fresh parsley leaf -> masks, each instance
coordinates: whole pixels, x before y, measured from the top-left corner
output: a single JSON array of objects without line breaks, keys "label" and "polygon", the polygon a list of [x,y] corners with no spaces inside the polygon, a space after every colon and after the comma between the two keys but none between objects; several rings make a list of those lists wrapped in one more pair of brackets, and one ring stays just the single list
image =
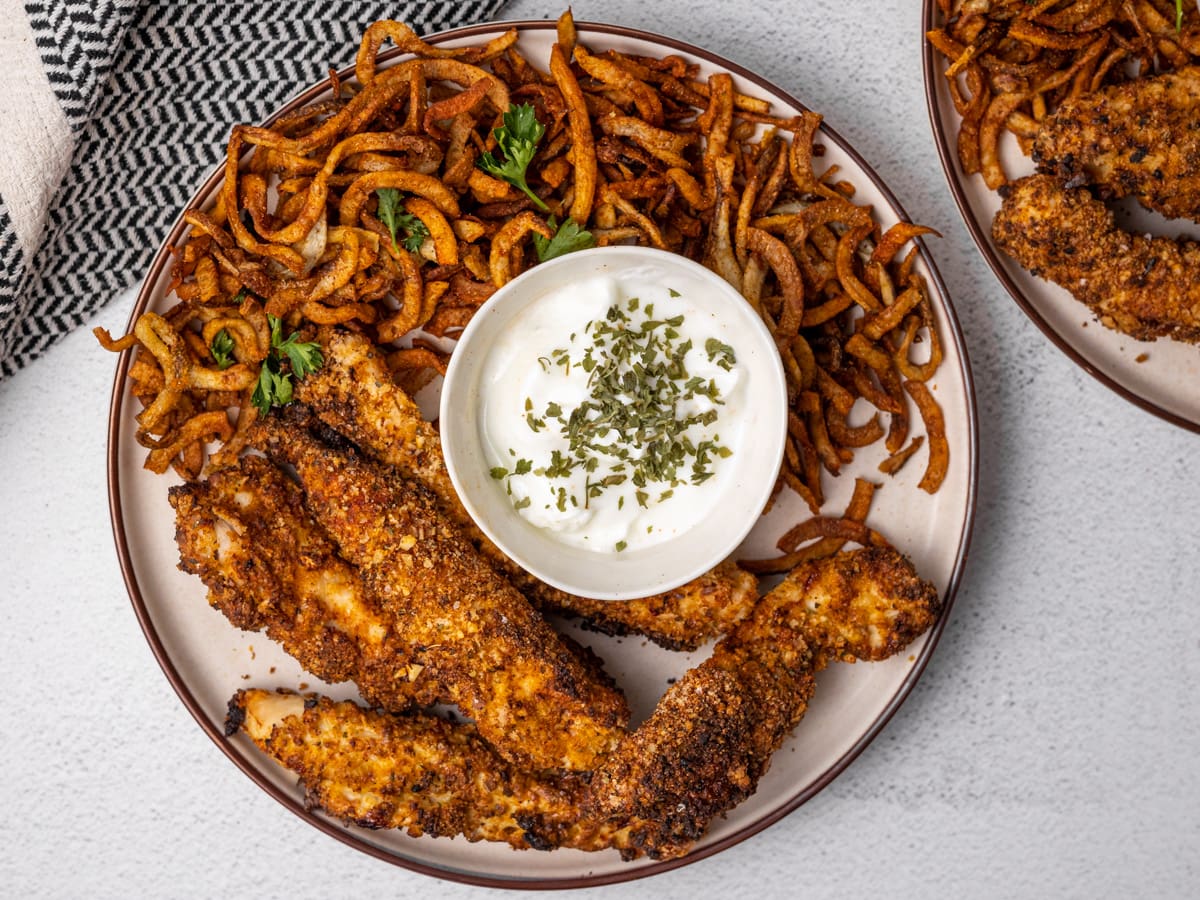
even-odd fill
[{"label": "fresh parsley leaf", "polygon": [[[393,248],[397,249],[401,245],[411,252],[417,252],[429,234],[427,227],[418,217],[404,211],[400,206],[401,194],[399,190],[394,188],[378,188],[376,192],[378,200],[377,217],[388,229],[391,236]],[[402,232],[404,236],[398,243],[398,236]]]},{"label": "fresh parsley leaf", "polygon": [[251,401],[263,416],[267,415],[272,407],[285,405],[291,402],[293,398],[290,374],[277,371],[278,361],[269,358],[262,367]]},{"label": "fresh parsley leaf", "polygon": [[376,189],[378,202],[377,211],[377,217],[388,229],[392,237],[393,247],[397,248],[397,222],[396,218],[400,199],[400,193],[398,189],[385,187]]},{"label": "fresh parsley leaf", "polygon": [[493,130],[498,147],[504,158],[499,161],[491,151],[484,152],[478,161],[479,167],[490,174],[504,180],[523,191],[544,211],[549,211],[548,207],[528,186],[526,178],[527,169],[537,149],[537,145],[544,133],[544,128],[537,120],[533,106],[529,104],[517,105],[513,104],[502,116],[502,126]]},{"label": "fresh parsley leaf", "polygon": [[214,335],[210,348],[213,357],[217,364],[219,369],[224,370],[234,364],[235,360],[232,354],[235,346],[232,338],[224,328]]},{"label": "fresh parsley leaf", "polygon": [[407,233],[402,243],[404,247],[411,252],[417,252],[430,233],[424,223],[414,215],[407,213],[401,213],[397,218],[397,224]]},{"label": "fresh parsley leaf", "polygon": [[538,259],[542,262],[579,250],[587,249],[596,246],[592,233],[581,228],[572,218],[567,218],[560,227],[552,215],[548,221],[551,228],[557,228],[554,238],[548,239],[534,232],[533,238]]},{"label": "fresh parsley leaf", "polygon": [[278,349],[287,356],[291,365],[291,371],[296,377],[302,379],[320,367],[323,362],[319,344],[315,342],[298,343],[295,339],[298,335],[294,333]]},{"label": "fresh parsley leaf", "polygon": [[[263,416],[267,415],[273,406],[285,406],[293,401],[293,387],[292,376],[302,379],[320,367],[324,361],[319,344],[315,342],[300,342],[298,332],[294,332],[285,339],[282,335],[282,322],[279,318],[268,315],[270,330],[270,349],[261,369],[251,401]],[[283,361],[286,357],[290,368],[284,372]]]}]

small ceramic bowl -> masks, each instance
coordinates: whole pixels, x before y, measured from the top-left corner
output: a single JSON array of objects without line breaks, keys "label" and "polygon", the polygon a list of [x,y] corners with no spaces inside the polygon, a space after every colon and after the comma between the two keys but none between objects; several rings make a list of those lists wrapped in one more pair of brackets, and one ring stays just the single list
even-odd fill
[{"label": "small ceramic bowl", "polygon": [[[731,554],[759,520],[776,480],[786,439],[786,383],[775,341],[757,313],[737,290],[706,267],[673,253],[635,246],[613,246],[575,252],[541,263],[499,289],[478,311],[458,339],[441,392],[440,429],[446,466],[463,504],[484,533],[513,560],[544,582],[576,595],[608,600],[632,599],[666,591],[692,580]],[[501,342],[510,348],[525,335],[521,318],[538,303],[566,301],[561,291],[590,279],[607,277],[620,286],[622,278],[644,284],[649,280],[678,289],[711,322],[718,323],[724,340],[735,347],[742,385],[741,415],[746,417],[739,449],[718,463],[723,469],[713,481],[715,492],[707,514],[697,520],[680,522],[671,535],[652,545],[615,552],[565,544],[553,530],[532,525],[514,507],[503,483],[491,473],[496,461],[488,458],[483,423],[492,385],[484,375],[490,354]]]}]

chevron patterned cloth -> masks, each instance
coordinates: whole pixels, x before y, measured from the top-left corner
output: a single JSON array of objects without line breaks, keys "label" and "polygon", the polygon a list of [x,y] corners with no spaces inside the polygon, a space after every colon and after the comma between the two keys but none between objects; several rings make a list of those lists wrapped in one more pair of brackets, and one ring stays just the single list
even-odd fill
[{"label": "chevron patterned cloth", "polygon": [[362,29],[377,18],[402,19],[424,34],[494,17],[506,0],[394,0],[390,2],[150,2],[135,0],[0,0],[0,68],[8,78],[0,97],[0,120],[5,123],[4,151],[0,155],[0,378],[13,374],[137,279],[189,197],[222,156],[231,123],[260,121],[301,88],[352,62]]}]

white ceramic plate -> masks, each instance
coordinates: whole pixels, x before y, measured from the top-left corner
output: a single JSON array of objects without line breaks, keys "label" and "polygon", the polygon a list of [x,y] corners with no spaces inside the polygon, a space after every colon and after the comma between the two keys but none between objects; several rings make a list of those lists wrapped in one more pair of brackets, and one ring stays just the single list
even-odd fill
[{"label": "white ceramic plate", "polygon": [[[129,359],[125,353],[118,362],[109,433],[109,485],[114,533],[128,589],[137,615],[163,670],[199,724],[230,759],[285,806],[325,832],[384,860],[443,878],[501,887],[577,887],[642,877],[708,856],[757,832],[802,804],[845,768],[885,724],[911,690],[932,652],[947,616],[903,654],[882,664],[836,665],[822,674],[806,719],[773,762],[756,795],[718,821],[688,857],[667,863],[621,861],[616,852],[515,852],[505,845],[471,844],[459,839],[410,838],[401,833],[348,827],[306,809],[294,776],[260,754],[242,735],[228,740],[222,734],[227,702],[235,690],[250,686],[319,690],[337,698],[354,697],[351,687],[321,685],[262,634],[240,632],[207,605],[202,582],[180,572],[167,490],[173,479],[143,471],[144,450],[132,439],[137,403],[130,398],[124,375]],[[962,571],[973,520],[977,462],[974,396],[960,330],[932,260],[923,252],[918,268],[928,281],[945,348],[945,360],[930,386],[943,409],[951,448],[949,473],[941,490],[932,497],[916,488],[926,462],[923,450],[892,480],[876,471],[882,447],[863,450],[841,478],[829,483],[828,510],[843,510],[859,472],[884,485],[877,495],[870,522],[910,555],[921,573],[939,587],[948,610]],[[645,718],[669,683],[706,655],[665,652],[642,638],[618,639],[578,632],[604,659],[629,696],[636,722]],[[771,98],[778,115],[797,113],[799,102],[734,64],[678,41],[617,27],[580,23],[581,38],[593,46],[643,54],[679,53],[699,63],[703,72],[731,71],[739,90]],[[826,164],[837,164],[859,189],[855,200],[872,204],[884,227],[905,216],[894,198],[854,152],[831,129],[822,130]],[[553,22],[495,23],[448,32],[433,39],[447,45],[485,41],[515,23],[522,31],[521,50],[536,63],[546,61],[554,36]],[[787,493],[745,542],[745,556],[774,556],[774,541],[789,525],[809,515],[798,498]],[[180,242],[184,228],[178,222],[150,268],[133,314],[167,307],[168,247]],[[198,191],[191,204],[203,206],[215,199],[221,180],[216,171]],[[325,89],[319,85],[299,95],[288,107],[319,100]],[[914,434],[921,431],[920,418],[914,414]]]},{"label": "white ceramic plate", "polygon": [[[959,120],[944,77],[946,62],[926,40],[924,44],[924,77],[930,118],[946,177],[970,233],[984,257],[1011,296],[1049,338],[1085,370],[1125,398],[1172,423],[1200,432],[1200,347],[1171,340],[1139,341],[1101,325],[1088,308],[1059,286],[1034,276],[996,247],[991,238],[991,223],[1001,203],[998,195],[987,188],[980,175],[964,175],[955,150]],[[1173,236],[1187,234],[1200,239],[1200,225],[1183,220],[1168,221],[1128,200],[1117,208],[1118,223],[1132,231]],[[1022,154],[1014,138],[1006,134],[1001,147],[1001,161],[1010,179],[1033,173],[1034,163]],[[924,0],[923,33],[942,24],[935,0]]]}]

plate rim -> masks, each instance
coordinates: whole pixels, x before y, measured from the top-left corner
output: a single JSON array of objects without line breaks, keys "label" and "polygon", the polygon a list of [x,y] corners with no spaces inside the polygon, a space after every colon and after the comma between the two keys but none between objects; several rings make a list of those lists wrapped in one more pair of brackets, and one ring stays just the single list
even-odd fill
[{"label": "plate rim", "polygon": [[942,109],[937,98],[937,89],[943,76],[938,69],[936,50],[925,36],[927,32],[937,27],[937,0],[923,0],[922,41],[922,67],[927,111],[943,173],[972,240],[985,262],[1016,304],[1047,338],[1075,364],[1103,385],[1130,403],[1169,423],[1194,433],[1200,433],[1200,423],[1163,407],[1133,390],[1099,369],[1083,352],[1070,344],[1062,333],[1054,328],[1029,300],[1009,272],[990,238],[990,226],[985,229],[967,197],[963,182],[967,176],[959,175],[957,151],[951,146],[951,137],[941,120]]},{"label": "plate rim", "polygon": [[[209,720],[169,655],[156,631],[136,577],[121,504],[119,446],[123,438],[122,419],[132,348],[118,355],[110,402],[106,455],[110,521],[122,577],[139,624],[155,658],[179,700],[220,751],[257,786],[302,820],[346,845],[382,861],[431,877],[460,883],[512,890],[564,890],[630,882],[669,871],[713,856],[772,826],[816,795],[844,771],[883,730],[913,690],[925,670],[947,625],[971,546],[977,507],[979,452],[977,398],[964,336],[946,286],[924,240],[914,240],[945,309],[941,325],[949,332],[959,356],[958,375],[962,380],[966,414],[967,465],[964,514],[954,562],[942,600],[942,611],[904,679],[867,730],[821,776],[785,804],[715,842],[676,859],[656,861],[603,874],[521,879],[479,874],[396,855],[369,842],[330,817],[305,808],[304,803],[260,774],[224,735],[223,729]],[[575,24],[580,31],[643,40],[717,66],[805,111],[810,107],[760,75],[716,53],[681,40],[642,29],[605,23],[580,21]],[[142,280],[127,326],[127,332],[153,299],[151,290],[172,258],[168,249],[176,243],[184,231],[183,211],[208,199],[223,177],[223,162],[218,162],[164,235]],[[432,44],[515,28],[521,31],[553,30],[557,24],[551,19],[534,20],[499,20],[458,27],[422,37]],[[912,222],[905,209],[871,165],[823,119],[820,130],[853,160],[902,221]],[[263,120],[266,125],[327,89],[324,80],[299,92]],[[395,48],[379,56],[381,61],[404,55]],[[339,71],[339,78],[353,77],[353,63]]]}]

